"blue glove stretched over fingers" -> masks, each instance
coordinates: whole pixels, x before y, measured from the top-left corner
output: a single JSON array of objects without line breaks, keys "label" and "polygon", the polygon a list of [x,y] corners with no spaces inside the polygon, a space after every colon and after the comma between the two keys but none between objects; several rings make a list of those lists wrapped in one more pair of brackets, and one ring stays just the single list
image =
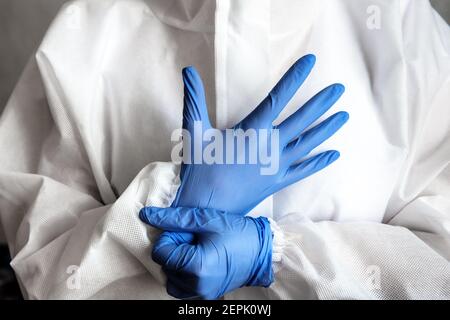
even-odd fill
[{"label": "blue glove stretched over fingers", "polygon": [[[349,118],[347,112],[338,112],[314,127],[307,129],[331,108],[344,93],[344,86],[340,84],[331,85],[320,92],[278,126],[273,126],[273,123],[307,77],[315,64],[315,56],[307,55],[299,60],[292,66],[258,107],[232,129],[233,135],[255,129],[259,150],[265,143],[271,160],[278,158],[278,167],[270,174],[262,174],[262,169],[270,170],[267,164],[259,160],[255,164],[247,160],[244,164],[238,164],[237,158],[251,151],[248,138],[240,147],[235,136],[235,148],[227,149],[224,142],[223,150],[215,150],[223,164],[219,163],[194,163],[196,145],[204,155],[209,143],[194,140],[196,127],[203,134],[212,128],[209,121],[205,96],[201,78],[193,67],[183,69],[184,94],[183,129],[192,137],[183,141],[183,158],[190,151],[190,163],[183,161],[181,168],[181,185],[172,206],[176,207],[213,208],[231,213],[244,215],[267,197],[286,187],[323,169],[335,161],[341,155],[336,151],[328,151],[317,155],[309,159],[304,159],[310,152],[337,132]],[[227,141],[227,130],[218,130],[219,140]],[[278,140],[275,131],[279,136]]]},{"label": "blue glove stretched over fingers", "polygon": [[140,219],[153,227],[168,231],[163,232],[154,245],[152,255],[154,261],[161,265],[167,277],[167,290],[170,295],[182,299],[213,299],[220,298],[226,293],[243,286],[268,286],[273,282],[272,259],[272,234],[269,222],[265,217],[254,218],[228,213],[213,209],[185,208],[167,208],[145,207],[140,212]]}]

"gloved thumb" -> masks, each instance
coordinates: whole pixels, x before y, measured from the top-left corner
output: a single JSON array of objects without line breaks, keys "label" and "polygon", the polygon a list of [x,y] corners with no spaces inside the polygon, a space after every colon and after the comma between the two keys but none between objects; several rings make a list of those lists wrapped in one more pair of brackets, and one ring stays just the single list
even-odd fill
[{"label": "gloved thumb", "polygon": [[[159,237],[155,242],[152,251],[152,259],[157,263],[167,268],[171,268],[176,269],[179,262],[194,252],[191,251],[195,250],[194,246],[192,245],[194,241],[194,235],[190,233],[177,233],[165,231]],[[179,260],[175,258],[178,256]]]},{"label": "gloved thumb", "polygon": [[234,219],[241,218],[237,216],[213,209],[186,208],[182,207],[170,208],[144,207],[146,208],[141,209],[139,216],[142,221],[156,228],[168,231],[179,232],[189,232],[196,233],[215,232],[220,233],[228,227]]},{"label": "gloved thumb", "polygon": [[202,122],[202,128],[207,129],[211,127],[209,120],[205,95],[204,89],[201,78],[195,68],[193,66],[184,68],[182,72],[184,87],[184,98],[183,121],[183,129],[185,129],[192,133],[194,127],[194,123],[198,121]]}]

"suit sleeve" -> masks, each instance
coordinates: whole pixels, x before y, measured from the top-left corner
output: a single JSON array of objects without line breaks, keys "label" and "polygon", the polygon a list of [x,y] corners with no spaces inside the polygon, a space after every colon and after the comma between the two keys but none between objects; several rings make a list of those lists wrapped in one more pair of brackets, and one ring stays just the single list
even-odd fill
[{"label": "suit sleeve", "polygon": [[[45,87],[42,81],[45,65],[42,61],[43,57],[37,54],[27,66],[0,120],[0,217],[12,258],[12,264],[25,299],[110,299],[117,298],[154,299],[169,298],[165,290],[164,279],[159,267],[150,258],[150,249],[153,237],[159,232],[154,229],[145,227],[138,217],[138,212],[143,205],[167,206],[171,202],[177,187],[178,175],[176,167],[169,164],[153,163],[142,169],[124,192],[117,196],[108,185],[93,173],[91,160],[86,154],[86,143],[78,134],[62,102],[58,103],[57,87],[56,82],[48,81]],[[47,98],[52,95],[52,102]]]}]

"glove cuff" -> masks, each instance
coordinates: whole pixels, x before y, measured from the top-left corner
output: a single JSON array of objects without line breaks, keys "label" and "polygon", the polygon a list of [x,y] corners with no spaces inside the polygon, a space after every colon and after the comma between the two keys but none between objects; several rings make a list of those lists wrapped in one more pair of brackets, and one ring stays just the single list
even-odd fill
[{"label": "glove cuff", "polygon": [[252,218],[256,225],[258,232],[259,239],[260,245],[260,251],[255,263],[251,278],[249,280],[245,286],[256,286],[269,287],[273,281],[274,277],[272,266],[272,232],[268,218],[262,217],[258,218]]}]

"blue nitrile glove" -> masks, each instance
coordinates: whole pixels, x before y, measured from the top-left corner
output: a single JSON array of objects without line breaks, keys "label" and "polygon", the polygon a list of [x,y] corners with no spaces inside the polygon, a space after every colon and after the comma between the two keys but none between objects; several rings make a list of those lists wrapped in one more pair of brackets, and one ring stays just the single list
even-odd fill
[{"label": "blue nitrile glove", "polygon": [[[231,156],[224,143],[222,150],[214,150],[222,155],[222,162],[227,163],[227,157],[234,160],[234,164],[187,163],[184,160],[181,168],[181,184],[172,206],[179,207],[213,208],[227,212],[245,215],[259,203],[267,197],[287,186],[307,177],[324,168],[336,160],[340,154],[336,151],[328,151],[301,162],[309,153],[339,130],[349,117],[346,112],[338,112],[315,127],[306,131],[305,130],[318,119],[340,98],[344,91],[344,85],[335,84],[323,90],[287,119],[275,128],[272,124],[312,70],[315,60],[314,55],[307,55],[296,62],[258,107],[232,129],[237,133],[241,130],[255,129],[257,137],[262,138],[259,129],[269,129],[266,142],[272,156],[279,155],[279,167],[272,175],[262,175],[262,168],[269,169],[259,161],[255,164],[240,164],[236,164],[237,155],[246,154],[250,149],[247,138],[241,147],[235,147]],[[195,146],[197,142],[197,150],[205,151],[209,144],[195,138],[195,127],[203,132],[211,128],[201,78],[193,67],[183,69],[183,79],[185,87],[184,98],[183,129],[190,133],[191,139],[184,139],[183,152],[191,151],[190,161],[195,161]],[[279,129],[279,146],[271,144],[273,133],[270,129]],[[225,130],[217,131],[224,142],[227,138]],[[257,146],[259,150],[264,142]]]},{"label": "blue nitrile glove", "polygon": [[[154,227],[168,231],[163,232],[154,245],[152,255],[154,261],[161,265],[167,277],[167,292],[174,297],[182,299],[213,299],[220,298],[226,293],[243,286],[268,286],[273,282],[272,259],[272,234],[269,222],[266,218],[253,218],[240,215],[230,214],[213,209],[185,208],[165,208],[145,207],[140,212],[140,219]],[[184,231],[191,233],[176,233]]]}]

